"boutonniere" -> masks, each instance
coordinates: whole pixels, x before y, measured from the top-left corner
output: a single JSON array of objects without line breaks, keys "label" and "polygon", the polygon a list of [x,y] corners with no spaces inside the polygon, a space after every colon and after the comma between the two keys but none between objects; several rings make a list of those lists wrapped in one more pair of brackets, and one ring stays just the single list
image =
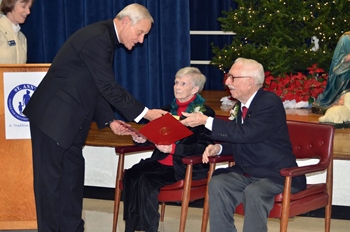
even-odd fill
[{"label": "boutonniere", "polygon": [[236,119],[236,118],[238,114],[239,106],[240,105],[236,104],[233,109],[230,110],[230,113],[229,120],[233,120]]}]

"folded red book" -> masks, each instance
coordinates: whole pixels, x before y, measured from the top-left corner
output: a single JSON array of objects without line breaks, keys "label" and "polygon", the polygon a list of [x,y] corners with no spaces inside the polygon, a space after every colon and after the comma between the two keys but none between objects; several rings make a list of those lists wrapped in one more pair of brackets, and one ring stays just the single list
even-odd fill
[{"label": "folded red book", "polygon": [[194,133],[190,130],[170,114],[168,113],[161,117],[149,122],[138,131],[135,129],[131,129],[136,133],[141,136],[146,137],[150,141],[155,144],[160,145],[169,145],[178,141],[184,138],[193,134]]}]

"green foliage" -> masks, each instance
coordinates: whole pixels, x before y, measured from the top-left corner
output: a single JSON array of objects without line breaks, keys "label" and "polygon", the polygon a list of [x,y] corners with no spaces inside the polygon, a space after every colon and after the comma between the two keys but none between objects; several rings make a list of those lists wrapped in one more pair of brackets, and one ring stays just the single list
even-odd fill
[{"label": "green foliage", "polygon": [[[318,67],[328,70],[330,65],[334,49],[340,36],[346,31],[350,29],[350,20],[348,15],[350,11],[350,1],[346,0],[335,0],[331,1],[323,0],[252,0],[235,0],[238,4],[238,8],[233,10],[223,11],[223,17],[218,18],[223,31],[232,32],[236,33],[231,44],[229,44],[222,48],[217,47],[212,43],[212,49],[214,56],[210,63],[220,68],[223,71],[227,71],[231,66],[234,60],[239,57],[252,58],[262,63],[266,71],[270,71],[275,76],[304,71],[317,62]],[[316,36],[319,40],[319,48],[316,52],[311,50],[314,45],[311,42],[311,36]]]}]

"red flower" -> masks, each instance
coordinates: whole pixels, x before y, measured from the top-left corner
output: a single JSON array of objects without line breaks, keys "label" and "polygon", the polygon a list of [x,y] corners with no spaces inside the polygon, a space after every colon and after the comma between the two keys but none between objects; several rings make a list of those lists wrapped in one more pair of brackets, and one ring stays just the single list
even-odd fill
[{"label": "red flower", "polygon": [[288,100],[296,100],[296,102],[305,101],[313,101],[317,98],[319,94],[323,92],[325,88],[327,82],[328,76],[322,68],[318,68],[317,64],[313,64],[310,68],[307,68],[308,72],[308,76],[300,72],[296,74],[291,74],[283,76],[273,77],[269,71],[265,72],[265,78],[264,89],[275,93],[280,96],[283,101]]},{"label": "red flower", "polygon": [[314,64],[310,67],[306,69],[309,70],[309,74],[322,73],[326,72],[321,68],[319,68],[318,69],[317,64]]}]

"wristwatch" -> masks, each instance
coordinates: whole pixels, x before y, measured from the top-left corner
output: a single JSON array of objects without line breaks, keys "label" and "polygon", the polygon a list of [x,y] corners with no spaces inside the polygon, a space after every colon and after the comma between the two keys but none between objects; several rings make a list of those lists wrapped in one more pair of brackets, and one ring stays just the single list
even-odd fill
[{"label": "wristwatch", "polygon": [[112,120],[107,122],[106,121],[105,126],[111,127],[110,126],[110,124],[115,120]]}]

